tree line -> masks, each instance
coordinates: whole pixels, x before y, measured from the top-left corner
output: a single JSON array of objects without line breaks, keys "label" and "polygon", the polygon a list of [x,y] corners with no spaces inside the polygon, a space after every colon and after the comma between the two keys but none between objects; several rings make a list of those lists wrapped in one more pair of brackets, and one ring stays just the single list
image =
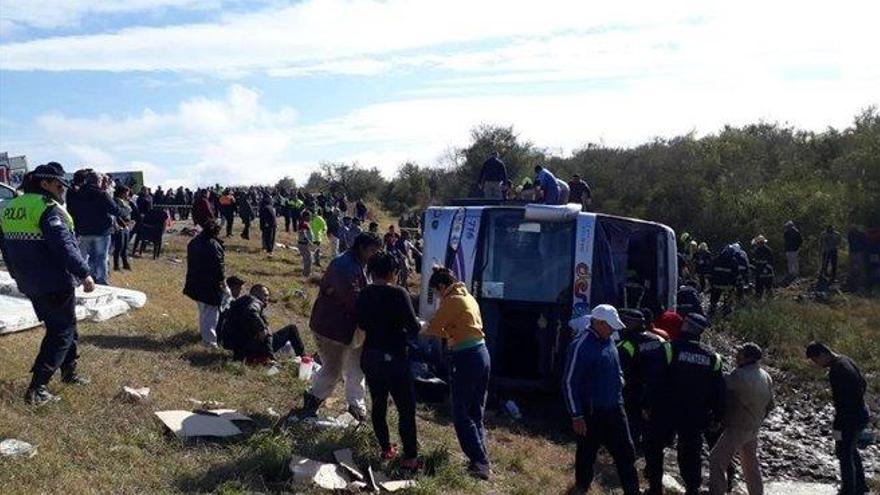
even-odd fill
[{"label": "tree line", "polygon": [[740,127],[726,126],[715,133],[697,138],[693,133],[671,138],[659,138],[634,147],[614,147],[588,142],[568,156],[559,156],[520,137],[512,127],[482,126],[473,129],[469,146],[452,150],[439,165],[403,164],[391,180],[384,179],[377,168],[363,168],[356,164],[326,163],[307,180],[308,191],[342,186],[350,197],[376,200],[394,214],[421,210],[430,205],[441,205],[454,198],[477,196],[477,183],[482,163],[496,149],[506,164],[514,186],[533,176],[533,165],[541,164],[566,181],[577,172],[592,186],[594,211],[661,222],[706,242],[716,251],[723,244],[738,241],[746,244],[759,233],[765,235],[776,249],[781,251],[783,223],[794,220],[806,238],[805,254],[818,256],[818,236],[825,225],[833,225],[844,234],[851,225],[880,226],[880,113],[872,106],[856,116],[849,127],[816,132],[797,129],[789,125],[763,122]]}]

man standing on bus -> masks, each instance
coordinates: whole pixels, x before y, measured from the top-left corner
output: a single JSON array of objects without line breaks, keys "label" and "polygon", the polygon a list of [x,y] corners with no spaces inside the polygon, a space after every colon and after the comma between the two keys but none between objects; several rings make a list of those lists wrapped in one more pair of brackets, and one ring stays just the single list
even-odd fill
[{"label": "man standing on bus", "polygon": [[560,193],[559,185],[555,176],[548,170],[537,164],[534,169],[536,176],[536,185],[540,187],[541,192],[543,196],[543,203],[549,205],[559,205]]},{"label": "man standing on bus", "polygon": [[483,197],[489,199],[503,199],[502,188],[502,184],[508,180],[508,176],[505,164],[499,157],[499,154],[496,150],[482,165],[479,181],[480,188],[483,193]]}]

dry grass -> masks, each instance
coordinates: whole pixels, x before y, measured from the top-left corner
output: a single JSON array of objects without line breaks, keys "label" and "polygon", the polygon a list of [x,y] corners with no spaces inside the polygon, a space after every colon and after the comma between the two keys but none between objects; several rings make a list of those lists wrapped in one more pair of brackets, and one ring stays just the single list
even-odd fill
[{"label": "dry grass", "polygon": [[[0,438],[19,438],[38,446],[38,456],[25,460],[0,460],[0,493],[49,493],[302,492],[291,485],[285,462],[291,452],[312,455],[328,461],[327,453],[340,446],[353,446],[359,459],[376,461],[374,440],[368,428],[348,434],[293,431],[281,437],[259,432],[239,440],[224,442],[182,442],[165,433],[153,414],[154,410],[191,408],[188,398],[217,400],[256,418],[257,430],[272,423],[268,408],[282,413],[299,400],[304,387],[290,368],[271,378],[263,370],[227,361],[221,353],[210,352],[198,345],[195,304],[180,294],[186,265],[171,260],[184,260],[187,238],[169,234],[165,256],[160,260],[135,259],[133,272],[113,273],[113,284],[145,291],[150,298],[145,308],[101,324],[80,324],[81,370],[94,380],[88,388],[64,387],[56,379],[49,387],[63,395],[62,402],[36,410],[23,404],[22,397],[29,380],[29,368],[44,332],[38,329],[0,338]],[[497,475],[490,483],[478,484],[465,477],[454,433],[443,410],[420,407],[418,423],[422,450],[434,470],[434,477],[425,477],[416,493],[562,493],[572,480],[573,449],[566,442],[550,441],[521,427],[496,420],[489,437]],[[228,273],[268,285],[279,302],[270,306],[269,318],[275,328],[292,321],[305,329],[315,283],[302,280],[299,260],[291,250],[278,250],[270,261],[259,250],[258,240],[231,239],[227,244]],[[136,406],[115,399],[123,385],[151,387],[151,402]],[[277,242],[293,244],[293,236],[281,232]],[[330,402],[330,409],[341,412],[344,404],[339,399]],[[309,331],[302,332],[308,349],[314,349]],[[306,299],[293,295],[296,290],[305,290]]]},{"label": "dry grass", "polygon": [[[292,452],[328,461],[334,448],[354,447],[356,459],[377,465],[376,448],[369,426],[355,432],[316,432],[294,429],[280,436],[258,432],[273,422],[269,408],[282,413],[299,401],[304,387],[290,368],[271,378],[261,369],[230,362],[220,353],[212,353],[198,345],[195,305],[181,294],[185,265],[185,246],[188,238],[169,235],[165,254],[162,260],[134,260],[135,272],[113,273],[113,284],[145,291],[150,299],[145,308],[101,324],[80,324],[81,369],[95,381],[86,389],[64,387],[56,381],[50,387],[63,395],[63,402],[37,410],[24,405],[22,397],[30,376],[28,371],[43,334],[41,329],[0,337],[0,438],[16,437],[39,446],[38,456],[25,460],[0,460],[0,493],[173,493],[178,492],[263,493],[304,492],[291,484],[285,463]],[[490,483],[476,483],[463,474],[462,459],[449,418],[448,406],[436,408],[420,406],[418,423],[421,447],[432,474],[421,478],[416,494],[492,493],[507,494],[565,493],[573,479],[573,446],[565,430],[546,423],[533,404],[526,412],[535,421],[513,422],[489,412],[490,448],[496,475]],[[728,321],[728,331],[763,342],[795,372],[817,380],[798,358],[805,340],[826,336],[862,363],[866,371],[876,377],[878,307],[874,301],[855,300],[830,307],[782,302],[744,310]],[[258,239],[247,242],[237,238],[227,241],[227,272],[268,286],[278,302],[270,306],[269,317],[275,329],[292,322],[305,329],[316,282],[302,279],[299,259],[292,250],[278,249],[274,259],[266,259],[259,249]],[[153,414],[154,410],[191,408],[188,398],[217,400],[256,418],[256,428],[242,439],[224,442],[182,442],[167,434]],[[114,398],[123,385],[152,387],[151,402],[140,405],[124,403]],[[595,493],[615,493],[604,486],[617,486],[607,459],[603,460]],[[330,412],[342,412],[344,404],[338,396],[329,402]],[[294,236],[280,232],[277,242],[294,245]],[[309,331],[302,331],[308,349],[314,350]],[[393,221],[384,216],[377,219],[384,228]]]}]

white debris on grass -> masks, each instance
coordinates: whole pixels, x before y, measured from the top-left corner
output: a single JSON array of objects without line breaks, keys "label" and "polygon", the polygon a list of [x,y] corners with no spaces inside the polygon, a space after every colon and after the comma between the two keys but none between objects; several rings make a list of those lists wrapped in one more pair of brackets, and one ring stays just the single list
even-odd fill
[{"label": "white debris on grass", "polygon": [[123,386],[122,390],[120,393],[120,397],[127,401],[134,402],[144,402],[149,399],[150,389],[149,387],[135,388],[127,386]]},{"label": "white debris on grass", "polygon": [[0,455],[7,457],[17,457],[30,458],[35,456],[37,452],[36,447],[26,442],[16,439],[5,439],[0,442]]},{"label": "white debris on grass", "polygon": [[[75,290],[76,308],[76,317],[78,321],[85,320],[100,322],[126,313],[133,309],[143,307],[147,300],[147,296],[142,292],[108,286],[98,285],[93,292],[85,293],[81,286]],[[9,273],[5,271],[0,271],[0,334],[15,332],[37,327],[41,324],[34,312],[31,303],[20,291]]]},{"label": "white debris on grass", "polygon": [[227,437],[241,435],[242,431],[230,420],[214,414],[202,414],[189,411],[174,410],[172,411],[159,411],[154,414],[177,436],[182,439],[196,437]]},{"label": "white debris on grass", "polygon": [[339,465],[354,479],[358,481],[364,481],[364,475],[359,471],[353,458],[353,454],[351,449],[346,448],[334,451],[334,457]]},{"label": "white debris on grass", "polygon": [[324,463],[294,455],[289,463],[289,467],[293,475],[294,481],[298,483],[312,485],[329,490],[344,490],[349,486],[349,482],[342,468],[336,464]]},{"label": "white debris on grass", "polygon": [[416,482],[413,480],[396,480],[392,481],[388,481],[380,483],[379,484],[382,489],[389,492],[394,492],[405,489],[412,488],[416,486]]}]

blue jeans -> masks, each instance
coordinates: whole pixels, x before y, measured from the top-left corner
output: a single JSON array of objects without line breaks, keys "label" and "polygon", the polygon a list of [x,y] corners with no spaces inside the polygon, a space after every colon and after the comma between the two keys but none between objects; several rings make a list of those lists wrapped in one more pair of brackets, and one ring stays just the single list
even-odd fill
[{"label": "blue jeans", "polygon": [[90,270],[95,282],[99,284],[106,285],[108,281],[108,261],[111,244],[111,235],[86,235],[79,237],[79,245],[81,253],[87,260]]},{"label": "blue jeans", "polygon": [[485,437],[485,428],[483,422],[490,371],[490,357],[485,343],[476,347],[452,352],[452,401],[455,430],[462,450],[471,463],[489,464],[489,460]]}]

